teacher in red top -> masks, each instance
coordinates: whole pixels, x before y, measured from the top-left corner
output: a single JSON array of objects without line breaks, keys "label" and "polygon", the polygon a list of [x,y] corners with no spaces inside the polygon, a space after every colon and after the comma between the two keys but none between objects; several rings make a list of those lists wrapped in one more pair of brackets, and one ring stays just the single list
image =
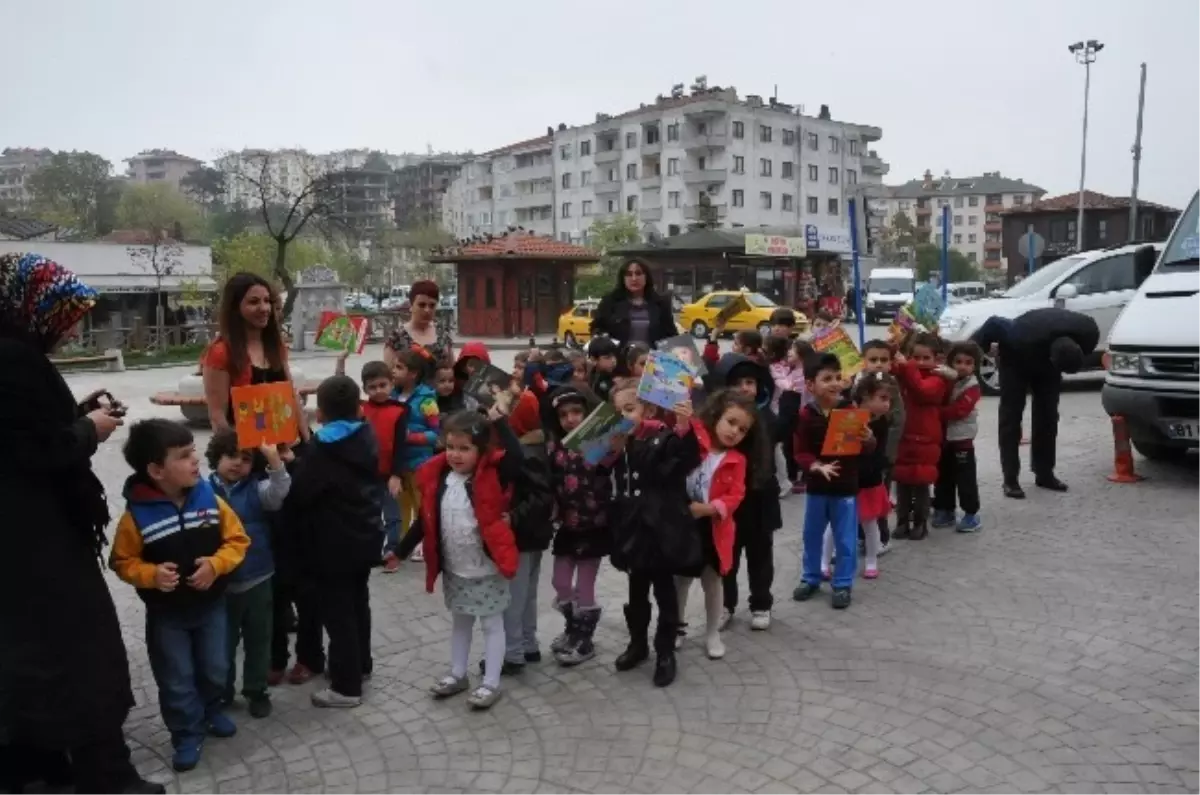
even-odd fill
[{"label": "teacher in red top", "polygon": [[[211,426],[216,431],[234,426],[230,391],[232,387],[289,381],[290,377],[285,342],[276,308],[277,300],[272,286],[263,278],[247,272],[240,272],[233,275],[224,285],[219,311],[219,337],[209,347],[202,360],[203,382]],[[295,406],[301,440],[308,441],[309,430],[297,395]]]}]

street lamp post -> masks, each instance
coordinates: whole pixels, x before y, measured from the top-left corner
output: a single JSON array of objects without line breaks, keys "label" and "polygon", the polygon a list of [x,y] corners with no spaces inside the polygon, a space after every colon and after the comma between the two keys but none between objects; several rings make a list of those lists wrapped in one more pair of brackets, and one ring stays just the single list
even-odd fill
[{"label": "street lamp post", "polygon": [[1085,201],[1084,196],[1086,169],[1087,137],[1088,125],[1088,107],[1090,88],[1090,66],[1096,59],[1097,53],[1104,48],[1104,44],[1094,39],[1082,41],[1069,45],[1068,49],[1074,56],[1077,62],[1085,66],[1085,85],[1082,130],[1081,161],[1076,240],[1077,251],[1084,251],[1084,209]]}]

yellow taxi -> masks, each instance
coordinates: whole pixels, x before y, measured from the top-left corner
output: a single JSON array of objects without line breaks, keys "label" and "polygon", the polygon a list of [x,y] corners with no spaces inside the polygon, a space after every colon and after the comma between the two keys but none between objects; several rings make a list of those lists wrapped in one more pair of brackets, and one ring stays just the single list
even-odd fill
[{"label": "yellow taxi", "polygon": [[[703,296],[693,303],[684,305],[679,315],[680,325],[697,338],[707,337],[716,323],[717,315],[740,295],[751,308],[732,316],[725,324],[725,330],[730,333],[746,330],[757,330],[765,337],[770,333],[770,316],[779,306],[760,293],[744,291],[714,291]],[[796,321],[792,335],[800,334],[808,328],[809,321],[803,313],[793,310]]]},{"label": "yellow taxi", "polygon": [[559,317],[556,337],[565,344],[571,346],[581,345],[590,339],[592,316],[598,304],[598,300],[584,300],[578,302]]}]

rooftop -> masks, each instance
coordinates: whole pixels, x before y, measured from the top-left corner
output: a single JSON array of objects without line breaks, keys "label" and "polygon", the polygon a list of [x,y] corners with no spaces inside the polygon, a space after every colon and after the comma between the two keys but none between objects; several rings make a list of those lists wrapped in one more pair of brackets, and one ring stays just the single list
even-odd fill
[{"label": "rooftop", "polygon": [[521,149],[542,147],[547,148],[552,145],[553,139],[553,135],[544,135],[538,137],[501,147],[497,149],[485,152],[478,156],[478,159],[492,158],[501,155],[510,153]]},{"label": "rooftop", "polygon": [[0,234],[18,240],[28,240],[39,237],[54,231],[58,228],[54,225],[40,220],[0,214]]},{"label": "rooftop", "polygon": [[198,159],[183,155],[173,150],[167,149],[152,149],[150,150],[143,150],[133,157],[127,158],[127,162],[131,162],[135,160],[153,158],[182,160],[198,164],[204,162]]},{"label": "rooftop", "polygon": [[931,172],[927,171],[924,179],[915,179],[898,186],[889,186],[888,190],[891,198],[919,198],[929,196],[959,196],[983,194],[1024,193],[1044,194],[1045,190],[1022,180],[1002,177],[998,172],[987,172],[978,176],[949,176],[934,177]]},{"label": "rooftop", "polygon": [[[1005,210],[1005,215],[1012,215],[1042,212],[1077,211],[1079,202],[1079,192],[1065,194],[1036,201],[1031,204]],[[1128,210],[1131,202],[1130,197],[1115,197],[1092,191],[1084,191],[1084,210]],[[1138,199],[1139,209],[1148,209],[1166,212],[1179,212],[1178,209]]]},{"label": "rooftop", "polygon": [[595,262],[598,257],[593,251],[581,246],[559,241],[551,237],[516,231],[497,236],[489,235],[474,239],[462,245],[434,249],[429,261],[433,263],[450,263],[477,260],[509,259],[570,260],[581,262]]}]

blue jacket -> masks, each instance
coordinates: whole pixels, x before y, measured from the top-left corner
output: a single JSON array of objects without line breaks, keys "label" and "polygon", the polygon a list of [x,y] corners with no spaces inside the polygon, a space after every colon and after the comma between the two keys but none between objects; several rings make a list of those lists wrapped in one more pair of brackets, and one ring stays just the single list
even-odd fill
[{"label": "blue jacket", "polygon": [[276,471],[268,470],[267,477],[263,478],[253,474],[234,484],[226,484],[213,472],[208,479],[213,491],[227,502],[239,518],[250,540],[250,545],[243,562],[229,577],[230,585],[236,588],[236,583],[249,583],[262,580],[274,574],[275,565],[271,542],[271,532],[266,512],[279,510],[290,489],[290,478],[287,468]]},{"label": "blue jacket", "polygon": [[434,388],[424,383],[419,383],[407,397],[393,391],[393,398],[409,406],[407,444],[404,451],[405,471],[413,472],[434,455],[440,431],[440,422],[437,396]]}]

